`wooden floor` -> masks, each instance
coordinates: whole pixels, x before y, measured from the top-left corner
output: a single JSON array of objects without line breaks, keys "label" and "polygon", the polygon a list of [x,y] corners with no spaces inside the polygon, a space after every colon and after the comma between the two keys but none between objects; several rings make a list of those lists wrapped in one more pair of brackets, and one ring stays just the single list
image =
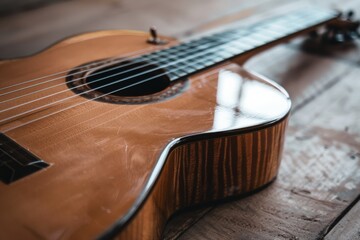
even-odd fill
[{"label": "wooden floor", "polygon": [[[288,44],[277,47],[253,58],[246,66],[250,69],[277,81],[288,90],[294,104],[286,140],[285,151],[279,175],[276,181],[264,190],[251,196],[233,201],[186,211],[175,216],[168,225],[163,239],[337,239],[360,239],[360,79],[360,40],[356,44],[344,46],[321,46],[299,39]],[[182,1],[148,0],[137,1],[131,0],[116,1],[118,0],[90,1],[73,0],[56,3],[13,15],[0,17],[0,58],[9,58],[32,54],[61,39],[74,34],[95,30],[120,28],[146,30],[149,25],[156,25],[162,34],[183,38],[197,35],[229,23],[244,25],[260,20],[289,8],[296,8],[309,3],[327,7],[334,7],[347,10],[352,8],[360,14],[360,4],[358,0],[341,1],[329,0],[297,1],[275,0],[221,0],[186,0]]]}]

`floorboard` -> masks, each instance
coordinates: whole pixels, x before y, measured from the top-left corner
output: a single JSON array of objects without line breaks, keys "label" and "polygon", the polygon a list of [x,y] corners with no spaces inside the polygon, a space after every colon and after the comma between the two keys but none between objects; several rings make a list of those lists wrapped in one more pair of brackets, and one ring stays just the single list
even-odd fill
[{"label": "floorboard", "polygon": [[344,239],[353,240],[360,239],[360,202],[358,201],[357,201],[355,206],[351,207],[351,209],[345,214],[343,218],[341,218],[339,222],[336,222],[334,228],[327,234],[326,235],[324,239],[327,240],[333,240]]}]

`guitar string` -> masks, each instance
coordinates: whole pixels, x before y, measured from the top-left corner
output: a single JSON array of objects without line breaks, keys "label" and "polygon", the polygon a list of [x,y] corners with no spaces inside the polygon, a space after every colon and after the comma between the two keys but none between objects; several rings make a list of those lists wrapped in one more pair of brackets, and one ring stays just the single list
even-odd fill
[{"label": "guitar string", "polygon": [[[63,71],[67,73],[74,70],[80,69],[87,66],[92,65],[106,64],[108,61],[110,65],[111,64],[115,64],[120,63],[120,62],[129,60],[135,57],[139,54],[143,54],[144,53],[149,52],[153,49],[149,48],[139,51],[135,51],[127,55],[123,56],[123,58],[119,59],[118,58],[122,56],[118,56],[110,58],[94,63],[87,64],[83,66],[79,66],[74,68]],[[72,76],[76,74],[82,73],[93,70],[99,68],[99,66],[95,66],[95,67],[83,70],[72,74],[68,74],[64,75],[51,79],[47,80],[28,86],[11,91],[4,93],[0,94],[0,96],[4,96],[13,93],[24,90],[44,84],[54,81],[62,79],[68,76]],[[15,86],[18,86],[28,82],[35,81],[38,79],[33,79],[35,80],[31,80],[10,86],[6,87],[7,88]],[[109,62],[114,59],[118,59],[117,61],[113,62]],[[159,48],[154,51],[155,52],[160,49],[162,50],[163,49]],[[125,68],[125,65],[121,66]],[[21,95],[20,97],[24,96],[25,95]],[[130,65],[132,64],[127,64]]]},{"label": "guitar string", "polygon": [[[219,72],[219,69],[211,69],[213,70],[208,70],[210,71],[203,74],[204,75],[194,77],[194,79],[199,79],[199,78],[203,79],[207,79],[211,77]],[[69,109],[61,109],[54,113],[50,113],[49,116],[54,115],[67,110]],[[113,110],[105,111],[99,115],[101,115],[104,113],[106,113],[105,114],[116,110],[116,108],[111,109]],[[101,123],[103,124],[110,121],[114,119],[113,117],[112,119],[108,119],[104,122]],[[33,122],[29,123],[28,122],[23,125],[23,126],[19,126],[19,127],[23,127],[24,126],[28,124],[30,124]],[[9,131],[16,129],[18,126],[17,126],[12,129],[6,130]],[[71,106],[69,107],[70,109],[75,106]],[[89,119],[85,120],[87,121],[90,120],[91,122],[91,118]],[[91,99],[90,98],[87,102],[91,101]],[[28,135],[24,135],[24,137],[26,136]],[[86,104],[85,101],[84,104]],[[141,107],[141,105],[138,106]],[[96,108],[95,106],[94,110]],[[122,114],[118,115],[121,116],[121,115]],[[50,127],[52,126],[47,126]],[[61,129],[64,130],[66,129]],[[81,105],[80,103],[79,105]],[[143,104],[142,106],[144,106]],[[136,109],[138,109],[137,107]],[[78,122],[77,124],[79,124]],[[45,116],[44,117],[45,119]]]},{"label": "guitar string", "polygon": [[[15,84],[6,87],[0,88],[0,91],[5,89],[10,88],[21,85],[31,82],[39,80],[50,76],[54,76],[59,74],[64,73],[81,68],[81,66],[78,67],[66,70],[56,73],[41,77],[29,80],[24,81],[20,83]],[[169,49],[170,48],[187,44],[192,42],[196,43],[197,40],[201,40],[203,38],[196,38],[198,39],[194,39],[187,41],[182,42],[177,44],[164,47],[157,48],[152,52],[156,52]],[[88,64],[90,65],[94,65],[109,61],[110,60],[118,58],[122,56],[117,56],[107,59],[105,59],[96,63]],[[44,83],[48,81],[60,79],[68,75],[65,75],[58,77],[55,79],[46,80]],[[259,24],[255,24],[253,25],[248,27],[247,30],[249,30]],[[92,69],[91,68],[84,71],[89,71],[94,69],[98,67],[96,67]],[[236,29],[232,29],[227,32],[235,31],[234,30]],[[145,49],[145,51],[148,50],[153,50],[151,49]],[[4,94],[0,94],[0,96],[6,95]],[[119,59],[120,62],[123,59]],[[221,34],[225,33],[226,32],[222,32]],[[22,90],[24,89],[20,89],[18,91]],[[211,35],[210,36],[206,36],[206,37],[210,37]],[[33,86],[28,86],[31,87]]]},{"label": "guitar string", "polygon": [[[182,68],[178,68],[176,69],[171,70],[173,71],[168,71],[162,74],[156,76],[150,77],[152,78],[146,79],[144,80],[127,86],[119,89],[117,89],[108,93],[101,95],[98,96],[92,99],[88,99],[91,100],[93,100],[99,98],[113,93],[121,90],[126,89],[133,86],[141,84],[148,81],[152,79],[160,76],[165,75],[174,71],[181,69]],[[39,109],[37,108],[42,108],[49,105],[50,104],[48,104],[34,109],[32,109],[24,113],[24,114],[30,112]],[[23,115],[23,114],[18,114],[18,115],[8,118],[1,120],[1,122],[6,121],[15,117],[17,117]],[[115,84],[113,83],[109,84],[106,85],[102,86],[101,87],[101,88],[108,85]],[[52,105],[61,101],[59,101],[51,103],[51,105]],[[64,98],[66,99],[62,99],[61,102],[67,99],[69,98]],[[190,58],[197,56],[195,55]],[[205,54],[209,54],[207,53],[205,52]],[[188,58],[187,60],[189,60]],[[118,82],[117,80],[116,82]],[[75,96],[77,96],[76,94]]]},{"label": "guitar string", "polygon": [[[57,80],[62,79],[67,76],[71,76],[80,73],[95,70],[93,69],[99,68],[97,65],[96,67],[84,70],[73,74],[67,75],[65,75],[52,79],[22,88],[18,89],[8,92],[0,94],[0,96],[3,96],[40,85],[53,81]],[[5,100],[0,102],[1,103],[9,102],[9,101],[18,99],[33,94],[53,88],[61,85],[65,83],[60,83],[62,84],[57,84],[49,87],[38,90],[34,92],[22,95],[19,96],[14,98]],[[197,43],[197,40],[200,40],[204,38],[199,38],[201,39],[196,39],[181,43],[172,46],[168,46],[165,48],[159,48],[155,49],[152,53],[156,52],[160,52],[164,50],[166,50],[173,47],[185,45],[185,44],[193,42],[193,43]],[[110,68],[103,71],[98,72],[92,75],[95,75],[110,71],[127,66],[132,64],[134,63],[130,63],[125,65],[114,67],[116,68]],[[37,80],[42,78],[36,78],[38,79],[29,80],[21,83],[15,84],[11,86],[5,87],[6,88],[17,86],[33,81]],[[99,64],[108,62],[119,57],[119,56],[111,58],[110,58],[93,64]],[[145,50],[134,52],[133,56],[137,54],[139,54],[148,50],[150,51],[152,49],[145,49]],[[112,65],[118,63],[122,61],[126,61],[127,59],[122,58],[117,61],[112,63]],[[71,70],[75,70],[81,68],[81,66],[69,70],[60,72],[61,73],[66,72]],[[248,27],[247,30],[254,29],[254,27],[259,24],[256,24],[251,27]],[[230,33],[234,31],[234,29],[231,30],[226,32]],[[201,47],[201,45],[196,46],[196,44],[194,48]],[[255,30],[250,34],[256,34]],[[78,79],[80,78],[76,79],[71,80],[73,81],[80,80]],[[244,36],[243,32],[241,35]],[[51,75],[55,75],[57,74],[53,74]],[[239,38],[240,36],[236,37]],[[125,56],[128,57],[130,56]],[[147,64],[150,65],[152,64]]]},{"label": "guitar string", "polygon": [[[79,77],[66,82],[67,83],[61,83],[57,84],[44,88],[25,94],[15,97],[7,99],[0,101],[0,104],[3,103],[9,102],[15,100],[28,96],[47,90],[51,89],[55,87],[61,86],[64,84],[70,83],[82,79],[82,77]],[[124,68],[133,64],[139,63],[141,62],[130,62],[130,63],[115,67],[96,72],[93,74],[91,74],[91,76],[95,76],[104,73],[118,69],[120,69]],[[147,63],[149,64],[141,65],[141,66],[126,70],[127,71],[120,72],[117,74],[122,74],[141,68],[148,66],[153,65],[153,63]],[[37,84],[20,89],[15,90],[11,92],[4,94],[0,94],[0,96],[15,92],[29,88],[46,83],[48,82],[42,82],[42,83]],[[97,68],[103,67],[105,66],[99,66],[97,67],[92,69],[88,69],[72,74],[68,75],[68,76],[72,76],[79,73],[91,71]],[[114,65],[114,64],[123,62],[127,60],[139,60],[136,58],[130,58],[126,59],[122,59],[117,62],[113,63],[109,63],[109,65]],[[167,49],[172,48],[170,47],[168,48],[160,49],[160,51],[158,51],[150,52],[153,53],[160,52]],[[182,54],[178,54],[177,57],[184,56],[187,54],[185,50]],[[198,50],[200,49],[196,49],[200,46],[196,46],[191,49],[194,50]],[[67,76],[62,76],[57,79],[62,79]],[[185,44],[180,44],[178,45],[174,45],[177,46],[181,46]],[[138,57],[141,59],[144,55]],[[84,84],[77,86],[78,87],[87,84]],[[52,80],[48,81],[49,82],[54,80]]]},{"label": "guitar string", "polygon": [[[31,82],[43,79],[49,77],[57,75],[63,73],[65,73],[71,70],[75,70],[83,67],[81,66],[75,68],[69,69],[55,73],[40,77],[24,81],[20,83],[14,84],[10,86],[5,86],[7,87],[0,88],[0,91],[6,89],[14,87],[25,84]],[[164,48],[155,48],[154,52],[161,50],[163,50],[179,45],[185,44],[191,42],[192,41],[199,40],[201,39],[193,39],[195,40],[190,40],[189,42],[185,42],[175,45],[171,46],[167,46]],[[111,58],[105,59],[96,63],[88,64],[88,66],[95,65],[102,63],[104,63],[110,60],[118,58],[122,56],[116,56]],[[67,75],[62,75],[64,76],[58,77],[55,79],[49,79],[52,80],[57,80],[57,79],[65,77]],[[145,49],[138,52],[140,53],[143,51],[150,50],[154,50],[152,49]],[[84,70],[87,71],[93,70],[94,69],[89,68],[91,69]],[[275,23],[276,18],[272,19]],[[123,59],[119,59],[119,61],[123,61]],[[0,94],[0,96],[4,95],[5,94]],[[258,24],[254,24],[253,27],[256,25]],[[248,29],[249,29],[252,27],[250,26]],[[18,89],[21,90],[23,89]]]},{"label": "guitar string", "polygon": [[[92,89],[86,91],[76,95],[59,100],[48,104],[43,105],[15,115],[9,117],[4,119],[0,120],[0,123],[23,115],[40,109],[46,107],[53,105],[57,103],[62,102],[69,99],[77,96],[78,95],[82,95],[86,93],[94,91],[98,89],[112,85],[117,83],[122,82],[141,75],[170,66],[182,61],[189,60],[200,54],[207,54],[212,52],[217,49],[210,49],[209,53],[204,52],[200,52],[191,56],[190,55],[190,59],[185,58],[182,60],[178,60],[167,65],[163,66],[134,75],[127,78],[118,80],[114,82],[106,84],[102,86]],[[3,112],[8,111],[12,109],[32,103],[36,101],[41,100],[46,98],[60,93],[62,92],[66,92],[69,90],[67,89],[65,90],[59,92],[59,93],[55,93],[49,96],[45,96],[32,101],[15,106],[9,108],[1,111],[0,112]],[[113,76],[107,76],[107,77],[98,80],[103,80]],[[220,44],[217,46],[231,44],[231,41],[230,43],[224,44]],[[143,82],[139,82],[140,85]],[[116,91],[120,91],[122,89],[120,89]],[[180,70],[178,69],[180,68],[176,69],[174,70]],[[116,75],[120,75],[118,74],[113,74]],[[155,75],[153,78],[156,77]]]},{"label": "guitar string", "polygon": [[[164,47],[157,47],[154,49],[148,48],[144,50],[138,51],[134,51],[131,55],[125,56],[120,55],[99,61],[95,63],[91,63],[87,65],[86,66],[97,65],[108,62],[114,59],[119,59],[115,62],[111,62],[111,64],[114,64],[131,59],[132,58],[125,59],[123,58],[130,57],[134,57],[139,54],[148,52],[151,53],[159,52],[165,50],[175,47],[185,45],[189,43],[196,43],[197,40],[201,40],[203,38],[196,38],[198,39],[193,39],[188,41],[184,41],[173,45],[171,45]],[[40,85],[53,81],[57,80],[62,79],[67,76],[71,76],[80,73],[94,70],[95,69],[99,67],[97,66],[93,67],[95,68],[91,68],[72,74],[68,74],[64,75],[38,83],[29,86],[4,93],[1,93],[0,96],[2,96],[17,92],[23,90]],[[65,70],[60,72],[41,77],[24,81],[23,82],[0,88],[0,91],[3,90],[21,85],[31,82],[37,81],[48,77],[57,75],[62,73],[66,73],[70,71],[80,69],[78,68],[83,68],[84,66],[79,66],[74,68]],[[116,68],[108,69],[108,71],[114,70],[118,68],[117,66]],[[125,68],[125,65],[120,66]],[[211,36],[206,36],[209,37]],[[197,47],[199,46],[194,46]]]},{"label": "guitar string", "polygon": [[[169,66],[176,65],[176,63],[187,61],[193,59],[197,57],[205,56],[210,53],[218,50],[216,49],[211,49],[206,51],[195,54],[187,58],[180,59],[171,63],[167,65],[150,70],[136,74],[132,76],[122,79],[117,80],[109,83],[80,93],[75,95],[58,100],[38,107],[34,108],[6,118],[0,120],[0,123],[10,120],[43,108],[48,107],[66,100],[71,99],[84,94],[95,91],[99,89],[113,85],[122,82],[127,81],[135,77],[138,77],[148,73],[156,71]],[[19,105],[14,106],[0,111],[0,113],[8,111],[34,102],[40,100],[41,100],[46,98],[50,96],[44,96],[44,97],[36,99],[32,101]],[[165,73],[156,75],[150,78],[151,79],[162,76],[165,74],[173,72],[182,69],[183,67],[179,68],[175,68],[170,71],[166,71]],[[143,80],[134,85],[134,84],[129,85],[129,87],[133,86],[147,82]],[[60,93],[64,92],[68,92],[68,88],[59,92]],[[108,76],[101,79],[103,80],[110,77]],[[115,92],[123,90],[122,88],[115,91]],[[56,95],[59,93],[55,93],[52,95]],[[202,60],[204,59],[199,59]],[[105,96],[107,95],[102,95]]]},{"label": "guitar string", "polygon": [[[12,98],[7,99],[2,101],[0,101],[0,103],[4,103],[12,101],[28,96],[47,90],[51,89],[55,87],[61,86],[68,83],[74,82],[78,80],[80,80],[84,77],[79,77],[68,81],[57,84],[44,88],[25,94]],[[106,72],[115,70],[119,68],[123,68],[140,62],[131,62],[127,64],[126,64],[113,68],[111,68],[91,74],[91,76],[95,76]],[[89,69],[72,74],[63,76],[58,79],[63,79],[68,76],[72,76],[79,73],[83,72],[87,72],[97,69],[95,68],[87,70]],[[132,58],[127,58],[115,63],[111,63],[111,65],[127,61],[128,60],[136,60],[136,58],[130,59]],[[141,67],[137,67],[137,68],[130,69],[123,72],[120,73],[122,74],[139,68]],[[24,89],[20,89],[20,90],[24,90],[28,88],[22,88]],[[104,67],[105,66],[100,66],[96,68]],[[145,65],[140,66],[144,68]],[[43,83],[42,83],[38,85],[45,84]],[[33,87],[35,86],[31,86],[29,88]],[[150,65],[152,64],[147,64]]]},{"label": "guitar string", "polygon": [[[151,69],[147,71],[139,73],[121,80],[118,80],[112,83],[92,89],[82,93],[83,94],[102,88],[108,85],[112,85],[132,78],[158,70],[171,66],[174,66],[178,63],[184,62],[188,60],[187,58],[182,58],[184,59],[179,59],[168,64],[163,65],[158,67],[154,69]],[[8,111],[17,108],[48,98],[68,91],[69,89],[72,90],[82,86],[85,86],[89,83],[85,83],[54,93],[26,102],[10,107],[6,109],[0,110],[0,113]],[[117,73],[92,81],[92,83],[102,81],[131,71],[142,68],[148,65],[152,65],[150,64],[152,63],[144,65],[134,68],[130,69],[129,70]],[[230,44],[234,41],[232,39],[227,43],[220,42],[220,44],[212,44],[208,47],[218,47]],[[200,54],[201,57],[201,55],[206,53],[206,51],[212,52],[217,49],[209,49],[211,50],[206,50],[190,56],[190,59]],[[186,51],[179,55],[178,56],[178,57],[185,56],[187,55]],[[236,39],[239,39],[239,36],[235,37],[232,38]],[[12,99],[10,99],[6,101],[10,101]],[[251,46],[253,48],[254,46],[255,45]]]},{"label": "guitar string", "polygon": [[[106,96],[116,92],[119,91],[144,83],[153,79],[154,78],[161,76],[159,75],[158,75],[151,78],[146,79],[140,82],[129,85],[120,89],[117,89],[115,90],[102,95],[97,96],[93,98],[85,100],[86,101],[82,102],[68,106],[68,107],[60,109],[59,110],[46,115],[40,117],[21,124],[13,127],[11,127],[1,132],[5,133],[19,128],[35,122],[54,115],[70,109],[87,103],[91,101],[95,100],[104,96]],[[175,69],[169,72],[166,72],[160,75],[165,75],[168,73],[178,70],[179,69]],[[218,70],[214,70],[209,73],[209,74],[213,74]]]},{"label": "guitar string", "polygon": [[[145,49],[140,50],[131,52],[128,54],[123,55],[125,56],[120,55],[101,60],[95,63],[90,63],[86,65],[87,66],[97,65],[103,63],[105,63],[114,59],[118,59],[120,57],[126,58],[132,56],[133,57],[137,55],[137,54],[141,54],[147,51],[156,51],[161,50],[166,48],[160,47],[149,47]],[[28,80],[26,80],[22,82],[8,86],[0,88],[0,91],[18,86],[50,77],[52,77],[63,73],[67,73],[72,70],[76,70],[81,68],[85,66],[83,66],[79,66],[69,69],[68,69],[54,73],[47,75],[35,78]],[[58,78],[62,78],[66,76],[67,76],[67,74],[53,79],[49,79],[52,80],[57,80]],[[92,70],[91,68],[86,71]],[[48,79],[44,82],[49,81]],[[124,59],[119,59],[120,61]]]},{"label": "guitar string", "polygon": [[[19,99],[23,97],[38,93],[64,84],[82,79],[83,78],[79,77],[65,83],[57,84],[28,93],[13,98],[7,99],[0,101],[0,103],[4,103],[9,102],[13,100]],[[156,53],[160,53],[165,50],[171,49],[172,47],[185,46],[186,44],[193,43],[198,44],[197,40],[201,40],[206,38],[202,38],[198,39],[192,40],[186,42],[182,42],[182,43],[164,48],[159,48],[149,54]],[[56,80],[63,79],[66,75],[57,78],[22,88],[11,91],[6,93],[0,94],[2,96],[23,90],[50,82]],[[127,64],[111,68],[94,73],[92,76],[100,74],[117,69],[121,69],[134,63]],[[232,41],[244,36],[244,31],[243,33],[228,39],[222,39],[219,41]],[[191,46],[191,45],[187,47],[189,47],[192,51],[197,50],[202,50],[203,45],[199,45]],[[73,74],[67,75],[67,76],[72,76],[79,73],[91,71],[95,69],[100,67],[99,66],[92,69],[87,69]],[[114,63],[108,65],[113,65],[117,63],[121,63],[122,61],[131,60],[130,58],[128,59],[121,59]],[[178,56],[185,55],[189,49],[187,49],[180,54],[177,53]],[[142,67],[149,66],[153,63],[149,63],[140,67]],[[160,57],[168,58],[169,56],[165,55]],[[213,47],[213,44],[210,45],[207,43],[209,46],[207,47]],[[235,30],[230,30],[229,33],[233,32]],[[136,60],[136,57],[131,59]],[[139,69],[139,68],[132,69],[133,70]],[[121,74],[125,72],[118,72]],[[143,56],[139,56],[140,59]],[[212,36],[207,36],[210,37]]]}]

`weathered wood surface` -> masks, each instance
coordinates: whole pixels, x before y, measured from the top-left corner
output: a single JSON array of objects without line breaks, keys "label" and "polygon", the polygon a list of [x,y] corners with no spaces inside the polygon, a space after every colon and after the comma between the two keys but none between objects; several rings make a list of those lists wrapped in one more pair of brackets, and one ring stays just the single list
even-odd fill
[{"label": "weathered wood surface", "polygon": [[43,5],[48,4],[54,1],[58,1],[56,0],[25,0],[19,1],[7,0],[4,0],[0,1],[0,16],[8,15],[23,11],[29,9],[31,9],[42,6]]},{"label": "weathered wood surface", "polygon": [[[319,239],[359,239],[359,218],[360,170],[360,84],[359,80],[360,68],[360,44],[352,46],[320,47],[312,44],[302,47],[300,40],[287,45],[275,48],[253,59],[246,67],[277,81],[288,90],[294,102],[294,106],[287,135],[284,155],[278,179],[266,189],[249,197],[230,202],[180,213],[171,220],[163,238],[168,239]],[[165,34],[184,36],[192,35],[252,15],[259,19],[263,18],[262,11],[268,13],[289,4],[295,5],[310,1],[252,1],[239,0],[215,2],[185,1],[175,6],[173,1],[125,1],[120,4],[116,1],[90,2],[73,1],[61,3],[28,12],[22,16],[14,16],[1,19],[0,26],[0,57],[24,55],[35,52],[54,41],[79,32],[108,28],[132,28],[145,30],[149,23],[156,25]],[[337,7],[346,10],[352,7],[360,13],[360,4],[357,0],[345,1],[332,1],[316,1],[320,5]],[[83,8],[88,9],[82,14],[74,13]],[[205,5],[210,8],[207,12],[203,11]]]},{"label": "weathered wood surface", "polygon": [[360,222],[359,218],[360,214],[360,202],[357,202],[355,206],[350,209],[352,210],[348,212],[329,233],[325,236],[324,240],[331,240],[344,239],[355,240],[360,238]]}]

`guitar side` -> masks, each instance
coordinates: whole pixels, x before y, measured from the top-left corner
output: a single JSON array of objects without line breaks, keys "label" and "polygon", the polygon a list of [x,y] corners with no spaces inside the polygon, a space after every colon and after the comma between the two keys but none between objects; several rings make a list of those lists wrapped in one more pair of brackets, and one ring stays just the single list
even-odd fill
[{"label": "guitar side", "polygon": [[273,181],[276,177],[281,159],[285,131],[287,123],[287,117],[272,125],[259,130],[244,132],[234,132],[230,134],[219,133],[204,140],[189,141],[174,148],[167,157],[151,192],[142,205],[136,210],[136,214],[118,230],[116,224],[103,235],[104,238],[112,238],[119,232],[118,239],[160,239],[167,220],[177,211],[189,207],[242,196],[255,192]]}]

